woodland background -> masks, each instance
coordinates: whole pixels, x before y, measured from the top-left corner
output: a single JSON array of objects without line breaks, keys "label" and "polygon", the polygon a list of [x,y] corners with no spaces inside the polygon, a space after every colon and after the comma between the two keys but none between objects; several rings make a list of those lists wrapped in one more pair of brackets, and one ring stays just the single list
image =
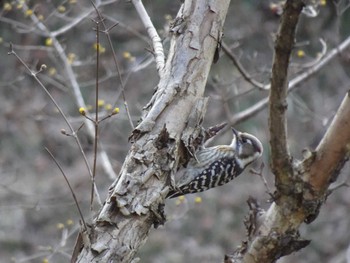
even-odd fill
[{"label": "woodland background", "polygon": [[[82,158],[73,140],[59,132],[67,127],[50,100],[15,57],[7,55],[10,41],[14,45],[14,49],[33,70],[39,70],[42,63],[48,68],[38,76],[68,116],[73,126],[77,129],[85,119],[80,114],[61,62],[48,38],[35,33],[32,14],[40,15],[52,32],[71,22],[93,7],[88,1],[48,1],[2,2],[0,14],[0,178],[0,253],[2,262],[46,262],[67,262],[77,233],[79,217],[70,193],[57,167],[44,149],[49,147],[63,167],[74,189],[86,219],[92,218],[89,208],[90,181]],[[262,180],[247,169],[241,176],[225,186],[200,194],[166,202],[167,222],[164,227],[152,231],[146,245],[138,252],[142,262],[221,262],[224,254],[232,252],[245,237],[244,218],[248,211],[246,200],[251,196],[259,200],[262,207],[267,207],[269,196]],[[350,66],[350,49],[329,63],[318,73],[302,83],[288,97],[288,141],[294,158],[302,158],[302,149],[316,146],[345,94],[349,90]],[[108,24],[120,23],[110,31],[125,83],[125,94],[134,126],[140,118],[141,109],[150,99],[158,80],[146,32],[132,5],[126,1],[111,1],[100,8]],[[274,35],[278,27],[279,17],[268,1],[232,1],[226,20],[223,39],[253,78],[265,84],[269,82],[272,58]],[[346,262],[346,252],[350,243],[350,190],[342,186],[330,195],[314,224],[302,226],[301,233],[304,238],[312,240],[311,244],[301,251],[283,259],[278,262]],[[317,17],[302,16],[297,32],[296,47],[291,63],[291,78],[306,70],[322,50],[321,37],[326,43],[329,51],[350,35],[350,1],[322,1]],[[208,127],[228,120],[268,95],[267,91],[259,90],[246,81],[222,51],[222,57],[212,67],[206,90],[209,101],[204,127]],[[101,56],[100,79],[100,112],[108,111],[110,106],[120,108],[120,113],[101,123],[100,139],[112,162],[114,171],[118,174],[130,145],[128,138],[132,130],[126,113],[118,79],[105,36],[101,33]],[[96,13],[92,10],[85,18],[58,38],[76,75],[83,97],[88,105],[94,105],[95,87],[95,45],[96,33],[93,29]],[[263,161],[265,165],[263,172],[271,191],[273,191],[273,177],[269,169],[268,128],[267,109],[234,126],[255,135],[264,143],[264,157],[252,167],[258,169]],[[167,44],[169,26],[181,3],[173,0],[144,1],[144,3],[154,24]],[[108,188],[112,181],[99,165],[96,181],[102,200],[106,197]],[[92,141],[84,126],[78,133],[89,161],[93,160]],[[219,135],[212,141],[212,145],[230,143],[232,134],[228,131]],[[348,163],[341,172],[338,183],[348,181],[349,169]]]}]

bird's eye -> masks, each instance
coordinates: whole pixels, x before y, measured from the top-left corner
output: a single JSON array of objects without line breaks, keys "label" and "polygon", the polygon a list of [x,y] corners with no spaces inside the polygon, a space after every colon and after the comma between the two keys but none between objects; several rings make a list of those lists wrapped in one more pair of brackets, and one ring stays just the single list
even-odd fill
[{"label": "bird's eye", "polygon": [[244,137],[242,137],[242,142],[245,143],[252,145],[253,145],[253,143],[251,139]]}]

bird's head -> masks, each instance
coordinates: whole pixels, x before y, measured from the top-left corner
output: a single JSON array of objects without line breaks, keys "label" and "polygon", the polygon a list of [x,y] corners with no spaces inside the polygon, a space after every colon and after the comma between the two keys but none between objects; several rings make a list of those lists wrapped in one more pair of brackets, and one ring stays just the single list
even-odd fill
[{"label": "bird's head", "polygon": [[263,148],[261,143],[259,139],[252,135],[247,133],[241,132],[238,131],[233,128],[232,129],[233,133],[233,137],[232,142],[230,146],[234,149],[237,155],[237,162],[238,160],[240,166],[244,168],[245,167],[257,159],[261,156],[263,152]]}]

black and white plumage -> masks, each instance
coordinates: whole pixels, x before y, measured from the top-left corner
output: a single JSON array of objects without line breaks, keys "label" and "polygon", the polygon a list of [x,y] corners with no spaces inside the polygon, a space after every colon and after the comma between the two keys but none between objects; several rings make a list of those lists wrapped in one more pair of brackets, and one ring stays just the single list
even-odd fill
[{"label": "black and white plumage", "polygon": [[195,154],[195,158],[191,159],[186,168],[179,170],[175,175],[176,187],[168,193],[167,198],[171,198],[187,194],[201,192],[228,183],[240,174],[251,163],[257,159],[262,155],[263,149],[261,142],[254,136],[250,134],[237,131],[232,128],[233,134],[233,138],[230,145],[221,145],[200,149]]}]

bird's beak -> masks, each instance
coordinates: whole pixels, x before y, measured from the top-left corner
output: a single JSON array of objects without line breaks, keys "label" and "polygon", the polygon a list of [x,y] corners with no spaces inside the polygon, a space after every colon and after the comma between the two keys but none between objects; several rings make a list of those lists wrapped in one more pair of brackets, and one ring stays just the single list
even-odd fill
[{"label": "bird's beak", "polygon": [[232,127],[230,128],[232,129],[234,136],[236,137],[236,141],[237,140],[240,142],[242,142],[240,134],[241,133]]}]

